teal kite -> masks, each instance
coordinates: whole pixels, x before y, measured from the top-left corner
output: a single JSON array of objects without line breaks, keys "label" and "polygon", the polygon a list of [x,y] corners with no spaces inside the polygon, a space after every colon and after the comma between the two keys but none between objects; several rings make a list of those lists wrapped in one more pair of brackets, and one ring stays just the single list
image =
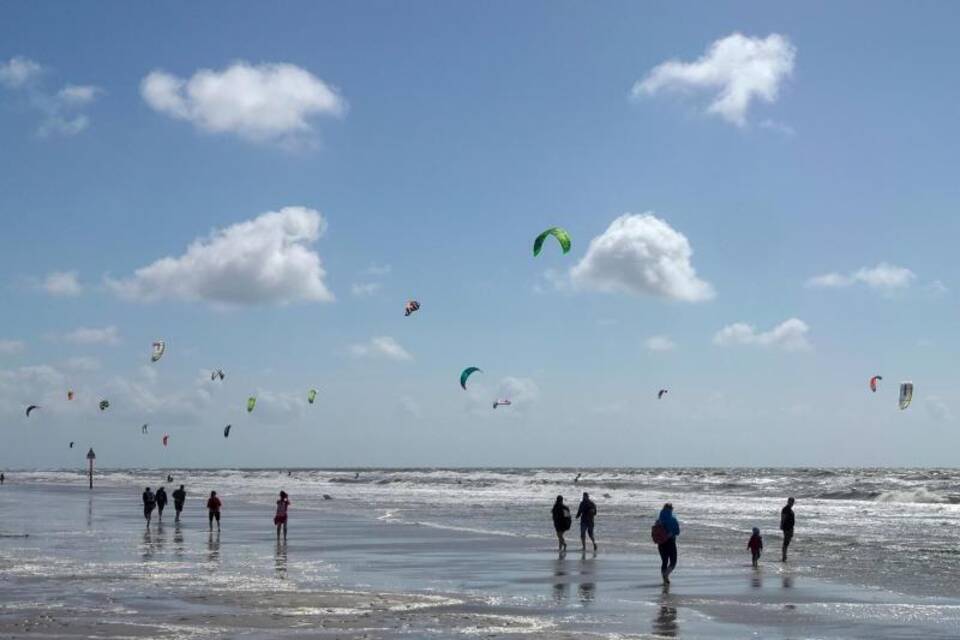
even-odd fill
[{"label": "teal kite", "polygon": [[247,405],[247,412],[249,413],[253,411],[256,403],[256,397],[252,396],[248,398]]},{"label": "teal kite", "polygon": [[539,255],[542,249],[544,241],[548,235],[554,236],[562,247],[563,254],[568,253],[571,247],[571,239],[568,233],[565,229],[558,227],[553,227],[544,231],[535,239],[533,247],[533,253],[535,257]]},{"label": "teal kite", "polygon": [[463,389],[466,390],[466,383],[469,377],[474,373],[479,371],[483,372],[477,367],[469,367],[464,369],[460,376],[460,384]]}]

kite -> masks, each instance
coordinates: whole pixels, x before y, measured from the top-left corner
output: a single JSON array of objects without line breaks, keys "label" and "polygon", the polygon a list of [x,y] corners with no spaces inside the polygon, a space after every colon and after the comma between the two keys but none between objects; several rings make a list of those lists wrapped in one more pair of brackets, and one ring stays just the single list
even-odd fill
[{"label": "kite", "polygon": [[501,400],[497,400],[493,402],[493,409],[497,409],[500,406],[511,406],[512,402],[508,399],[503,399]]},{"label": "kite", "polygon": [[872,392],[877,392],[878,382],[882,380],[882,376],[876,375],[870,379],[869,384],[870,388]]},{"label": "kite", "polygon": [[220,381],[224,381],[225,375],[222,369],[218,369],[211,372],[211,376],[210,378],[212,382],[219,378]]},{"label": "kite", "polygon": [[409,316],[413,313],[419,310],[420,306],[419,302],[415,300],[409,300],[405,305],[404,309],[404,313],[405,317]]},{"label": "kite", "polygon": [[248,398],[247,405],[247,412],[249,413],[253,411],[256,403],[256,397],[252,396]]},{"label": "kite", "polygon": [[460,376],[460,383],[462,388],[466,391],[466,383],[469,377],[474,373],[479,371],[482,372],[482,370],[477,367],[469,367],[464,369]]},{"label": "kite", "polygon": [[146,422],[144,425],[143,423],[141,430],[142,434],[147,434],[148,432],[148,425]]},{"label": "kite", "polygon": [[315,401],[317,394],[317,390],[315,389],[310,389],[307,396],[308,402],[309,404],[313,404]]},{"label": "kite", "polygon": [[229,424],[224,428],[223,434],[224,438],[225,438],[229,437],[230,431],[233,425]]},{"label": "kite", "polygon": [[75,443],[72,440],[69,444],[69,448],[73,448]]},{"label": "kite", "polygon": [[162,438],[162,443],[165,448],[168,444],[169,435],[165,434],[164,434]]},{"label": "kite", "polygon": [[102,412],[108,408],[109,408],[110,404],[108,400],[101,400],[99,403],[99,408]]},{"label": "kite", "polygon": [[29,405],[26,409],[26,417],[30,417],[30,414],[36,409],[40,407],[37,405]]},{"label": "kite", "polygon": [[72,401],[74,398],[74,391],[68,389],[67,396],[68,401]]},{"label": "kite", "polygon": [[539,255],[542,249],[543,244],[547,236],[551,235],[555,237],[561,246],[563,254],[568,253],[571,247],[571,239],[567,231],[559,227],[552,227],[541,233],[535,240],[533,247],[533,253],[535,257]]},{"label": "kite", "polygon": [[164,354],[165,350],[165,342],[161,340],[153,343],[152,346],[153,352],[152,350],[151,362],[155,362],[159,361]]},{"label": "kite", "polygon": [[668,389],[660,389],[657,394],[658,400],[663,398],[664,395],[668,393]]},{"label": "kite", "polygon": [[900,410],[905,410],[910,404],[912,400],[914,388],[912,382],[907,381],[900,384],[899,406]]}]

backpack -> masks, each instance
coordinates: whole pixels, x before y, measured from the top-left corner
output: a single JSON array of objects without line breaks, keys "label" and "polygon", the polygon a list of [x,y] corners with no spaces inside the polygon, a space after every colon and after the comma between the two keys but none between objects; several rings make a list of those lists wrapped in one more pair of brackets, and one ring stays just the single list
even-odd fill
[{"label": "backpack", "polygon": [[658,519],[651,528],[651,536],[654,543],[660,545],[668,541],[670,536],[666,529]]}]

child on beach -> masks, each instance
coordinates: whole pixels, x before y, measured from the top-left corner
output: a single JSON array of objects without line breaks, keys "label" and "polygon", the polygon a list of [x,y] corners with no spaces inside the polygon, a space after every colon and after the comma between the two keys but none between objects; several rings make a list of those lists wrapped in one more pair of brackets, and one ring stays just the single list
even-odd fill
[{"label": "child on beach", "polygon": [[220,532],[220,523],[221,515],[220,511],[222,504],[221,500],[217,496],[216,491],[211,491],[210,497],[207,503],[210,530],[212,530],[214,518],[217,523],[217,531]]},{"label": "child on beach", "polygon": [[274,521],[277,531],[277,540],[279,541],[282,527],[284,541],[286,541],[287,535],[287,524],[288,516],[287,512],[290,502],[285,491],[280,491],[279,498],[276,503],[277,506]]},{"label": "child on beach", "polygon": [[748,542],[747,547],[751,552],[752,558],[752,564],[754,568],[757,568],[763,547],[762,537],[759,528],[754,527],[752,531],[752,535]]}]

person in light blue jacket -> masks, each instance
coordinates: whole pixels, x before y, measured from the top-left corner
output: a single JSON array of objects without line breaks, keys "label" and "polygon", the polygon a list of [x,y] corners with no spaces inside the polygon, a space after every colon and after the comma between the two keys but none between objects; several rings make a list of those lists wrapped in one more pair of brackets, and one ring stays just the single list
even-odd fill
[{"label": "person in light blue jacket", "polygon": [[673,513],[673,507],[671,503],[666,503],[659,514],[658,520],[669,535],[668,539],[658,545],[658,550],[662,561],[661,568],[661,572],[664,584],[669,586],[670,582],[669,577],[676,566],[678,553],[676,539],[680,534],[680,528],[679,523]]}]

